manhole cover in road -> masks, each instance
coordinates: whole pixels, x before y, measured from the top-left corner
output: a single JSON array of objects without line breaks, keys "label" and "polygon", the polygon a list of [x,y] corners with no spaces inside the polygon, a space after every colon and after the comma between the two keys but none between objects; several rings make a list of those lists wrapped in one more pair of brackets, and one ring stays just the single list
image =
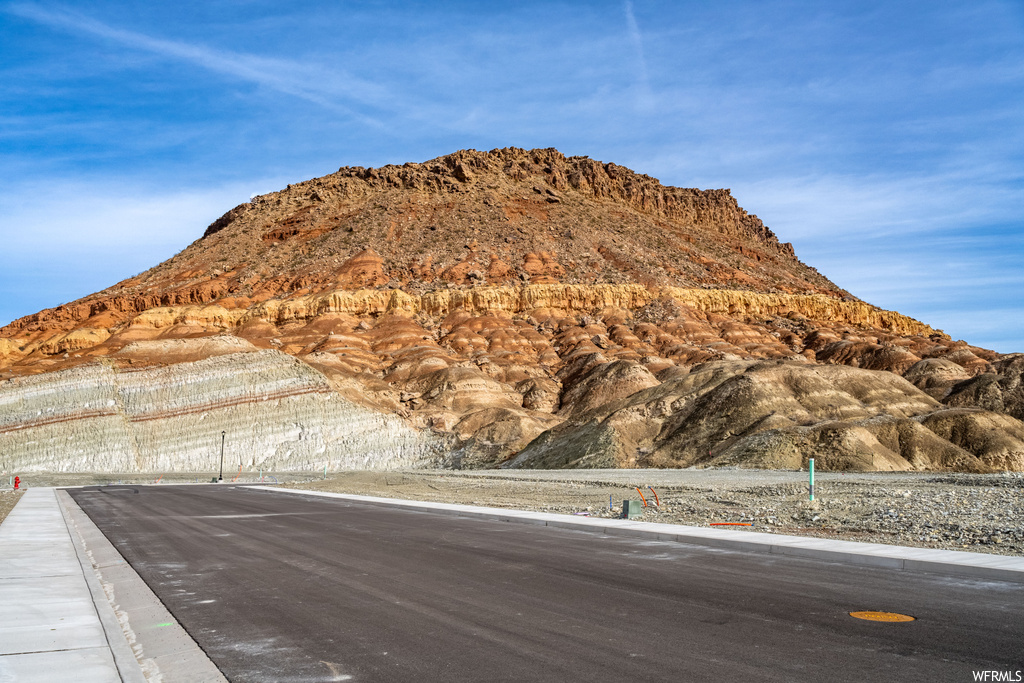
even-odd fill
[{"label": "manhole cover in road", "polygon": [[850,612],[849,615],[858,619],[883,622],[907,622],[914,621],[917,617],[897,613],[873,611],[858,611],[854,612]]}]

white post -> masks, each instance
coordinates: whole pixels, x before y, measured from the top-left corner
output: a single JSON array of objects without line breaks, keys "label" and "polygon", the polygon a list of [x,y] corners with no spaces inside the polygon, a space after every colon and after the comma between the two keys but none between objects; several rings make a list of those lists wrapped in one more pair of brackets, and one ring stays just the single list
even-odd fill
[{"label": "white post", "polygon": [[814,502],[814,458],[809,458],[809,500]]}]

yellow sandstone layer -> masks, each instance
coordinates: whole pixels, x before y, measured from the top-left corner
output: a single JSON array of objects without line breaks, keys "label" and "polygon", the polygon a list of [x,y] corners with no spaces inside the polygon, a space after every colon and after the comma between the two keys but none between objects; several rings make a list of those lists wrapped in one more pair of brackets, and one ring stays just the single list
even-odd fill
[{"label": "yellow sandstone layer", "polygon": [[[861,301],[846,301],[823,295],[765,294],[739,290],[693,289],[669,287],[649,288],[634,284],[612,285],[535,284],[516,287],[485,287],[443,290],[417,295],[398,290],[343,290],[288,299],[269,300],[248,308],[230,309],[216,305],[153,308],[138,315],[128,324],[128,330],[152,330],[178,325],[195,326],[197,333],[213,330],[229,330],[248,322],[262,320],[278,325],[294,321],[308,321],[330,312],[369,317],[391,314],[411,316],[421,312],[434,316],[444,316],[458,310],[475,315],[497,314],[528,315],[537,310],[568,314],[588,313],[610,308],[634,310],[658,300],[672,300],[697,312],[735,318],[795,315],[832,324],[862,326],[902,335],[931,335],[942,332],[897,312],[883,310]],[[20,349],[17,340],[0,340],[0,362],[10,363],[37,349],[48,355],[78,351],[102,343],[115,330],[81,328],[44,340],[38,340]]]},{"label": "yellow sandstone layer", "polygon": [[870,327],[904,335],[927,335],[939,332],[925,324],[896,312],[882,310],[863,302],[841,300],[821,295],[764,294],[735,290],[713,290],[664,287],[651,289],[638,285],[578,285],[543,284],[518,287],[486,287],[437,291],[418,296],[399,290],[370,290],[340,291],[285,300],[270,300],[246,310],[230,310],[217,306],[151,309],[132,321],[133,326],[161,327],[182,323],[225,328],[253,320],[263,320],[276,324],[312,319],[327,313],[344,313],[356,316],[378,316],[384,314],[412,315],[421,312],[442,317],[457,310],[473,315],[495,314],[524,315],[540,309],[571,313],[590,312],[608,308],[636,309],[659,299],[671,299],[696,311],[732,317],[784,315],[794,313],[813,320]]}]

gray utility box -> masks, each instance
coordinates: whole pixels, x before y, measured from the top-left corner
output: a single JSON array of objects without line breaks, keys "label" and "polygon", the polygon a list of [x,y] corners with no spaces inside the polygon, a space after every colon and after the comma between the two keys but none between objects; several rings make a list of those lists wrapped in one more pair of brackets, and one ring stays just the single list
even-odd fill
[{"label": "gray utility box", "polygon": [[637,500],[623,500],[623,507],[622,518],[627,519],[641,517],[643,512],[642,502]]}]

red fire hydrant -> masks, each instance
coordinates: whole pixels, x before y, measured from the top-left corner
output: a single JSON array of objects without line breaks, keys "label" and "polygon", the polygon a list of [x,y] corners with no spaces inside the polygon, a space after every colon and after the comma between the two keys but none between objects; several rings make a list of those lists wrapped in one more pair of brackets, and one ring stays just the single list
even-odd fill
[{"label": "red fire hydrant", "polygon": [[15,476],[14,481],[14,490],[18,490],[20,485],[20,478],[19,476]]}]

